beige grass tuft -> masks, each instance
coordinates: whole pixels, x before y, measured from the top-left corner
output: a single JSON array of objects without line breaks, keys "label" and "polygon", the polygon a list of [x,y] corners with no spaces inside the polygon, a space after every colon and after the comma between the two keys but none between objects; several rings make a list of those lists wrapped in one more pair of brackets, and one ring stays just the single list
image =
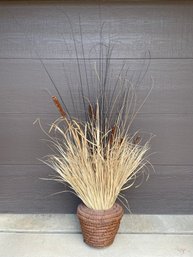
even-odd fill
[{"label": "beige grass tuft", "polygon": [[96,108],[96,115],[94,119],[90,119],[89,122],[82,123],[73,119],[61,118],[52,124],[51,129],[58,136],[52,138],[52,143],[56,153],[53,154],[46,157],[42,161],[56,171],[58,175],[53,180],[67,183],[73,189],[76,194],[84,203],[88,207],[97,210],[105,210],[111,208],[122,191],[128,188],[132,185],[136,177],[148,162],[146,158],[146,154],[149,149],[149,141],[142,145],[137,144],[132,136],[132,138],[121,132],[121,127],[116,124],[111,129],[102,133],[99,115],[99,106],[97,103]]}]

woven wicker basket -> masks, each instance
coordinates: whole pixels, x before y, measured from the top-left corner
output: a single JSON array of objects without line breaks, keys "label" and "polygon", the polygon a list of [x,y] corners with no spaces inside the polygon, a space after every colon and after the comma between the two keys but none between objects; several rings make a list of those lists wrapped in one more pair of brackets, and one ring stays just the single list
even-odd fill
[{"label": "woven wicker basket", "polygon": [[111,209],[105,210],[94,210],[87,207],[83,204],[80,204],[77,209],[77,215],[79,219],[85,243],[93,247],[99,248],[106,247],[112,244],[119,228],[120,222],[123,215],[123,209],[119,204],[115,203],[113,207]]}]

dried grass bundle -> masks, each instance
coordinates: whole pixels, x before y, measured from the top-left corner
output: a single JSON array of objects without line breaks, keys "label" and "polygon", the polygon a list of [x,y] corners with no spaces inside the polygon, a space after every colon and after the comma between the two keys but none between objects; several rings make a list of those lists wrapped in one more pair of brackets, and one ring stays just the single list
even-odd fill
[{"label": "dried grass bundle", "polygon": [[[58,176],[52,179],[61,182],[66,182],[72,188],[75,193],[84,203],[88,207],[97,210],[105,210],[111,208],[119,196],[121,191],[127,189],[134,183],[136,176],[148,162],[145,156],[149,148],[149,142],[147,142],[143,145],[136,144],[134,138],[122,133],[121,127],[116,123],[112,129],[105,128],[104,132],[101,130],[102,124],[100,124],[100,108],[97,101],[96,108],[96,114],[94,120],[92,117],[86,122],[79,122],[74,119],[70,119],[62,117],[52,124],[50,131],[54,131],[55,137],[52,137],[52,142],[55,152],[54,154],[46,156],[43,162],[49,166],[57,172]],[[91,106],[89,104],[89,110],[91,110]]]}]

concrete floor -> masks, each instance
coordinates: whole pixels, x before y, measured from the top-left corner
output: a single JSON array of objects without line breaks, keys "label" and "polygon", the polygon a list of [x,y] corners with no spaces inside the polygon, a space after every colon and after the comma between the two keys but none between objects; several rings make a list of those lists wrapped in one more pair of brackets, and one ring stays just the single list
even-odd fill
[{"label": "concrete floor", "polygon": [[121,257],[175,257],[181,256],[186,257],[193,257],[193,216],[189,215],[188,216],[180,215],[173,216],[163,215],[124,215],[118,234],[113,245],[104,249],[94,249],[88,246],[83,242],[76,216],[72,215],[62,215],[58,214],[54,215],[28,214],[24,215],[4,214],[0,214],[0,257],[85,257],[89,256],[96,257],[102,256]]}]

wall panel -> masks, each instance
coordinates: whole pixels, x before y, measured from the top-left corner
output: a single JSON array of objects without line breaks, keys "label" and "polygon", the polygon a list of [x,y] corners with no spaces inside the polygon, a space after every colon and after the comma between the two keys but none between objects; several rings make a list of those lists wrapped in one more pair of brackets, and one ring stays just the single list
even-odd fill
[{"label": "wall panel", "polygon": [[[60,6],[57,2],[53,5],[46,4],[44,5],[3,5],[0,8],[0,15],[1,19],[0,28],[0,40],[1,44],[0,53],[0,57],[9,58],[25,58],[38,57],[34,50],[35,48],[41,57],[48,58],[65,58],[74,56],[74,51],[72,41],[71,31],[66,14],[70,19],[72,24],[75,37],[81,50],[80,37],[79,17],[81,18],[82,30],[86,56],[89,57],[89,51],[92,45],[100,41],[100,27],[104,22],[103,37],[107,42],[110,34],[111,40],[116,44],[114,57],[123,58],[140,58],[145,57],[145,53],[148,49],[151,53],[152,58],[193,58],[193,49],[192,45],[193,37],[193,29],[192,25],[193,19],[193,14],[192,5],[184,2],[179,3],[155,4],[112,4],[100,5],[96,4],[68,3]],[[90,56],[95,56],[94,51]]]},{"label": "wall panel", "polygon": [[[0,212],[23,213],[68,213],[75,212],[79,200],[71,194],[51,195],[66,188],[53,182],[40,180],[39,177],[47,177],[52,171],[40,163],[37,159],[48,153],[48,148],[39,140],[45,137],[38,126],[33,126],[33,122],[36,118],[40,118],[45,126],[58,117],[58,113],[45,89],[56,95],[54,89],[38,59],[41,57],[62,95],[67,106],[72,109],[69,87],[76,100],[77,107],[79,103],[77,65],[72,33],[66,13],[71,20],[79,58],[86,57],[87,68],[93,70],[93,66],[98,60],[98,49],[90,51],[91,47],[103,40],[107,43],[110,38],[114,48],[112,56],[111,77],[119,71],[122,62],[126,61],[128,69],[128,77],[134,85],[146,74],[141,83],[136,86],[138,106],[153,85],[152,92],[133,124],[132,131],[141,129],[140,133],[146,139],[151,132],[157,136],[152,140],[152,153],[151,160],[155,167],[155,173],[151,172],[149,180],[140,187],[126,192],[133,213],[166,214],[192,214],[193,208],[193,161],[192,157],[193,149],[193,46],[193,4],[189,2],[137,4],[87,3],[79,2],[73,3],[69,1],[65,3],[28,3],[24,1],[23,3],[0,4],[0,177]],[[89,74],[89,85],[95,93],[97,81],[92,81]],[[82,29],[83,38],[81,43],[80,29]],[[82,70],[84,70],[83,60],[80,60]],[[84,46],[84,57],[82,53],[82,42]],[[103,24],[103,28],[100,39],[100,29]],[[64,67],[68,77],[68,81],[65,76]]]}]

